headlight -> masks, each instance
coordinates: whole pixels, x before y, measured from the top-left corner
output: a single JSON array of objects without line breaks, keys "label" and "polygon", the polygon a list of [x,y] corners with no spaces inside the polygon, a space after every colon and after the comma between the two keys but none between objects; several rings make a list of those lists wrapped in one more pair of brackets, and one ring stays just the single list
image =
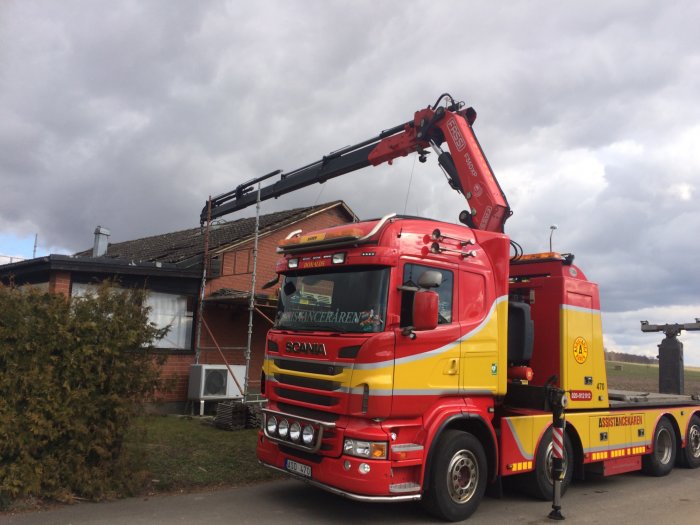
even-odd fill
[{"label": "headlight", "polygon": [[377,459],[386,459],[388,446],[386,442],[374,442],[349,439],[345,439],[343,449],[345,454],[364,458]]},{"label": "headlight", "polygon": [[289,423],[286,419],[282,419],[279,423],[278,432],[280,437],[285,438],[286,438],[289,432]]},{"label": "headlight", "polygon": [[332,264],[343,264],[345,261],[346,253],[344,252],[340,252],[342,253],[336,253],[332,255]]},{"label": "headlight", "polygon": [[301,436],[301,426],[298,422],[294,421],[291,425],[289,432],[290,439],[295,442],[298,442]]},{"label": "headlight", "polygon": [[288,268],[293,269],[297,268],[298,266],[298,258],[291,258],[289,259],[288,260]]},{"label": "headlight", "polygon": [[314,430],[312,426],[311,425],[307,425],[303,428],[302,435],[302,440],[304,444],[308,446],[312,444],[314,439]]},{"label": "headlight", "polygon": [[267,418],[266,425],[268,435],[274,435],[277,429],[277,420],[275,416],[270,416]]}]

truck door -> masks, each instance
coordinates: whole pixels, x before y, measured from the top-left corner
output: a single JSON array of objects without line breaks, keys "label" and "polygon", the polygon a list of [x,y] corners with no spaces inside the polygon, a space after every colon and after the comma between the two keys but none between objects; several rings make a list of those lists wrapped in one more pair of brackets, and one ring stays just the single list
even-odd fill
[{"label": "truck door", "polygon": [[459,327],[455,313],[455,296],[457,272],[454,268],[404,262],[399,268],[404,286],[411,286],[416,284],[421,273],[427,270],[436,270],[442,274],[442,283],[435,290],[439,296],[439,312],[438,325],[434,330],[415,332],[415,339],[403,334],[403,330],[412,324],[411,314],[414,292],[401,291],[401,327],[397,329],[393,392],[394,399],[392,410],[393,415],[413,415],[421,413],[439,397],[459,394],[459,384],[460,359],[459,350]]},{"label": "truck door", "polygon": [[570,408],[603,408],[608,406],[608,400],[601,325],[600,312],[594,308],[592,294],[567,291],[566,303],[561,310],[562,324],[561,341],[562,363],[562,387],[569,392]]},{"label": "truck door", "polygon": [[460,341],[461,375],[460,390],[463,394],[487,394],[495,395],[505,391],[504,379],[506,375],[506,363],[502,361],[503,352],[499,351],[500,345],[505,345],[505,339],[499,334],[503,333],[504,319],[501,318],[507,310],[507,302],[498,300],[495,295],[487,292],[486,277],[479,273],[462,270],[460,275],[459,313],[462,333]]}]

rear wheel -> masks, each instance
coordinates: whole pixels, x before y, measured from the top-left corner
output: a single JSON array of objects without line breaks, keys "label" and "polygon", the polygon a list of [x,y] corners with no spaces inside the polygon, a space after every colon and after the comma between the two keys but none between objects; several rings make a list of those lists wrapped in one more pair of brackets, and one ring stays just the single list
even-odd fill
[{"label": "rear wheel", "polygon": [[642,470],[645,474],[658,477],[664,476],[670,473],[673,468],[676,458],[676,437],[673,427],[667,418],[662,418],[657,425],[654,432],[653,445],[653,452],[642,457]]},{"label": "rear wheel", "polygon": [[[552,467],[553,459],[552,428],[550,427],[543,436],[538,447],[535,460],[535,468],[532,472],[518,476],[520,479],[518,485],[522,491],[535,498],[547,501],[551,501],[553,497],[553,488]],[[570,440],[566,432],[564,432],[564,455],[563,462],[564,476],[561,487],[561,495],[563,496],[572,480],[573,474],[573,448]]]},{"label": "rear wheel", "polygon": [[430,469],[428,489],[421,500],[426,510],[437,517],[451,521],[460,521],[466,519],[475,511],[484,495],[487,479],[487,469],[485,452],[479,440],[470,433],[448,429],[438,441]]},{"label": "rear wheel", "polygon": [[691,417],[686,436],[686,444],[681,457],[683,466],[694,469],[700,467],[700,416],[696,415]]}]

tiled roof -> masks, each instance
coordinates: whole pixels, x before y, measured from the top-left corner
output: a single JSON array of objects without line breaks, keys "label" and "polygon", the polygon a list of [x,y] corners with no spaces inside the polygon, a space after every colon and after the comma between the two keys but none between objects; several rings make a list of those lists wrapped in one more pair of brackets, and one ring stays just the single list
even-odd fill
[{"label": "tiled roof", "polygon": [[[205,228],[196,228],[190,229],[128,241],[110,244],[104,257],[138,261],[145,261],[169,263],[181,263],[186,266],[191,259],[192,263],[197,263],[204,251]],[[224,221],[216,221],[210,226],[209,250],[213,250],[240,242],[252,237],[255,229],[255,217],[228,222]],[[352,211],[341,201],[336,201],[325,204],[283,211],[260,216],[260,234],[279,229],[304,218],[311,214],[339,207],[347,213],[349,219],[354,218]],[[74,254],[78,256],[91,256],[92,249]]]}]

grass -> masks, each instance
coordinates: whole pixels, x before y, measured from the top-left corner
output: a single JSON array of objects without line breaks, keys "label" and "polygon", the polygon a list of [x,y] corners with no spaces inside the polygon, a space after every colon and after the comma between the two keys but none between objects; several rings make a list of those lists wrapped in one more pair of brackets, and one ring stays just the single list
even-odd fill
[{"label": "grass", "polygon": [[259,465],[255,453],[257,429],[233,431],[220,430],[195,418],[165,416],[147,416],[140,419],[127,440],[127,450],[134,462],[147,471],[149,480],[147,492],[186,491],[218,486],[241,486],[271,480],[277,477],[273,472]]},{"label": "grass", "polygon": [[[169,416],[147,416],[139,419],[127,442],[127,448],[132,463],[147,474],[147,492],[189,491],[212,487],[246,485],[280,478],[277,474],[259,465],[255,453],[257,429],[233,431],[220,430],[196,418]],[[658,392],[658,365],[649,365],[610,361],[606,365],[610,389]],[[700,369],[685,369],[685,393],[700,393]]]},{"label": "grass", "polygon": [[[659,367],[655,364],[641,364],[624,362],[606,361],[606,368],[610,389],[632,390],[658,392],[658,381]],[[700,369],[686,367],[684,375],[685,394],[689,394],[700,393]]]}]

